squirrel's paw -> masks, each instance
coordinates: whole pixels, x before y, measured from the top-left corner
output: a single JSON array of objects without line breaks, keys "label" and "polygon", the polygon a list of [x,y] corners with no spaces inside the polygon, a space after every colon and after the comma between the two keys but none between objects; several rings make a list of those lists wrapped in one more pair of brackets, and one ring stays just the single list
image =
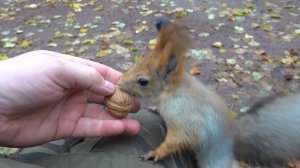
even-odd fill
[{"label": "squirrel's paw", "polygon": [[155,164],[160,158],[159,156],[155,155],[154,151],[151,151],[147,153],[140,156],[139,159],[142,160],[148,160],[152,159]]}]

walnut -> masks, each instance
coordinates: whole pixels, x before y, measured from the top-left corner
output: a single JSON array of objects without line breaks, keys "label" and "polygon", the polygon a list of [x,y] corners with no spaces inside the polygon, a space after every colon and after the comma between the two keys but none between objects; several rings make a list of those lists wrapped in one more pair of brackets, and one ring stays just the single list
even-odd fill
[{"label": "walnut", "polygon": [[105,98],[104,102],[104,106],[108,107],[107,108],[107,111],[111,113],[114,117],[121,118],[126,117],[128,114],[132,109],[134,102],[132,96],[121,90],[119,86],[116,86],[113,94]]}]

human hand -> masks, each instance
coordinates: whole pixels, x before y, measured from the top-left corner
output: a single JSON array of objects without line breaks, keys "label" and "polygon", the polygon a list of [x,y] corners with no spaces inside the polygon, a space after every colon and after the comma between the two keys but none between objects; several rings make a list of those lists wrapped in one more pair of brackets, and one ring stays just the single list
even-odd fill
[{"label": "human hand", "polygon": [[[125,132],[130,134],[134,134],[138,133],[140,126],[138,122],[129,118],[116,119],[104,110],[102,106],[96,105],[102,103],[105,96],[112,94],[114,90],[114,84],[122,74],[115,70],[104,65],[91,61],[80,58],[48,51],[41,50],[39,51],[34,51],[0,62],[0,145],[15,147],[23,147],[37,145],[50,141],[68,137],[88,137],[117,135]],[[137,111],[139,107],[136,105],[133,111]]]}]

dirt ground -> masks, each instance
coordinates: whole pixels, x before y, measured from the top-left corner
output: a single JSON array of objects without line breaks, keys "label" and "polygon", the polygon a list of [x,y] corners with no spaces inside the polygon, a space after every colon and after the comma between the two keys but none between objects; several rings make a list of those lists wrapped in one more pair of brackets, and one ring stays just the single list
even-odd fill
[{"label": "dirt ground", "polygon": [[217,92],[225,98],[234,115],[241,112],[245,112],[252,103],[267,95],[279,93],[290,94],[297,90],[300,84],[300,64],[299,60],[300,44],[300,0],[271,0],[267,1],[247,0],[189,0],[185,1],[173,0],[111,0],[29,0],[1,0],[0,5],[0,59],[6,59],[32,50],[43,49],[51,50],[94,60],[110,66],[121,71],[125,71],[133,64],[150,51],[153,46],[152,41],[158,36],[154,24],[155,18],[164,17],[183,25],[188,28],[191,41],[190,50],[187,55],[187,71],[193,69],[191,73],[208,85],[217,90]]}]

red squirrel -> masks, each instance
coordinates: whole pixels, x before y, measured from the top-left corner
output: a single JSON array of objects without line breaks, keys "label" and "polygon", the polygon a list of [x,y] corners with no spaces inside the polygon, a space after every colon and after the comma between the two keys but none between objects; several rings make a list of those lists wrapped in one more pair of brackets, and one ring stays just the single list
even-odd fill
[{"label": "red squirrel", "polygon": [[[295,137],[288,134],[290,142],[283,137],[283,141],[290,143],[296,147],[300,147],[300,131],[294,129],[289,131],[284,129],[280,130],[280,125],[276,126],[277,123],[283,123],[280,117],[282,117],[281,111],[268,113],[260,110],[240,117],[237,121],[231,118],[227,106],[221,97],[215,92],[184,70],[185,58],[185,54],[188,48],[188,38],[186,32],[178,25],[167,20],[161,19],[156,20],[156,27],[159,33],[156,45],[154,50],[131,68],[121,77],[118,83],[122,90],[147,101],[155,105],[159,113],[165,122],[167,129],[167,133],[163,142],[155,149],[140,157],[145,160],[152,159],[156,161],[163,158],[168,155],[185,150],[194,150],[199,167],[204,168],[238,168],[239,165],[236,159],[252,163],[261,163],[266,165],[276,160],[284,161],[296,156],[300,156],[292,147],[288,148],[292,153],[285,151],[285,157],[279,152],[291,144],[286,144],[275,138],[278,138],[285,134],[279,131],[287,131],[287,133],[296,133]],[[300,129],[300,113],[299,108],[295,112],[299,116],[293,124]],[[275,145],[275,150],[267,144]],[[264,151],[264,149],[270,149],[270,151]],[[298,103],[300,103],[299,95],[298,97]],[[265,138],[268,142],[263,142]],[[272,124],[273,120],[277,122]],[[289,118],[284,121],[288,122]],[[262,155],[258,153],[262,151]]]}]

